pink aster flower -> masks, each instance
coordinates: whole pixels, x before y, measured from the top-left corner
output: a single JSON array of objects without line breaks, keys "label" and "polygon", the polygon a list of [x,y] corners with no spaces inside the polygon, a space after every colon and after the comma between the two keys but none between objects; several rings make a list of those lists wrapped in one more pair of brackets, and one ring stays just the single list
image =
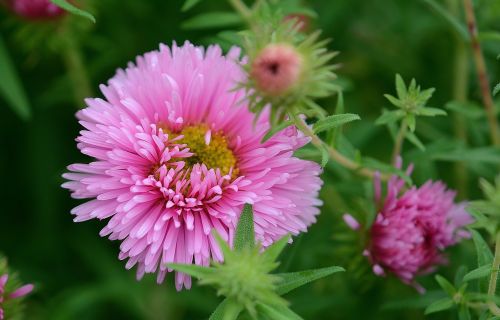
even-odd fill
[{"label": "pink aster flower", "polygon": [[5,312],[3,308],[4,303],[8,302],[8,300],[17,299],[25,296],[33,290],[34,286],[31,284],[25,285],[17,289],[12,292],[6,292],[6,288],[7,282],[9,278],[8,274],[4,274],[0,276],[0,320],[5,320]]},{"label": "pink aster flower", "polygon": [[[373,272],[378,275],[384,275],[386,271],[393,273],[404,282],[415,286],[420,291],[424,290],[414,280],[416,275],[432,272],[438,264],[447,263],[442,250],[469,236],[469,233],[462,228],[472,222],[472,217],[465,211],[466,203],[454,204],[455,192],[447,189],[442,182],[429,181],[420,187],[413,186],[407,190],[404,190],[404,181],[396,176],[391,177],[387,185],[387,193],[384,200],[381,196],[381,185],[380,176],[375,177],[375,200],[380,209],[374,223],[371,228],[371,243],[364,253],[373,264]],[[410,175],[412,170],[411,165],[406,174]],[[400,168],[400,159],[398,165]]]},{"label": "pink aster flower", "polygon": [[[218,46],[212,46],[205,50],[186,42],[182,47],[161,45],[159,50],[141,56],[125,70],[121,70],[105,85],[100,86],[106,99],[86,99],[87,107],[76,114],[84,128],[77,139],[79,150],[95,160],[87,164],[73,164],[68,167],[71,172],[63,175],[68,181],[63,186],[71,190],[73,198],[92,199],[71,210],[76,222],[94,219],[110,219],[100,234],[121,242],[119,259],[128,259],[126,267],[131,268],[136,264],[138,280],[146,273],[157,273],[157,282],[162,283],[168,270],[166,264],[171,262],[189,264],[208,265],[210,260],[223,261],[223,256],[211,232],[214,228],[227,242],[232,243],[238,218],[245,203],[253,203],[256,237],[266,247],[286,234],[297,234],[304,231],[314,222],[321,203],[317,196],[322,183],[319,177],[321,170],[317,164],[293,157],[294,151],[309,141],[293,127],[286,128],[264,143],[261,140],[270,127],[264,113],[255,121],[245,102],[245,90],[234,90],[237,83],[244,80],[244,73],[238,60],[239,49],[232,49],[225,58]],[[191,285],[191,278],[181,273],[176,273],[176,286],[178,290]]]},{"label": "pink aster flower", "polygon": [[57,17],[64,14],[64,10],[52,3],[48,0],[7,0],[7,5],[18,15],[22,17],[30,20],[45,19],[49,19]]}]

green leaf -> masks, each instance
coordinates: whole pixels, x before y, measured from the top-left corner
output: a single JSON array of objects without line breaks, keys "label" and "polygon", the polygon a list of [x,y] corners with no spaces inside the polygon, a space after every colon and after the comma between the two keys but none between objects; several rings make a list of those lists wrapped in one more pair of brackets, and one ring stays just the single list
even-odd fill
[{"label": "green leaf", "polygon": [[395,82],[397,94],[399,99],[403,99],[407,94],[407,89],[403,79],[402,79],[401,75],[397,74],[396,74],[395,78]]},{"label": "green leaf", "polygon": [[468,102],[450,101],[445,106],[445,108],[454,112],[459,113],[471,119],[476,120],[483,118],[485,115],[484,109],[480,106],[477,104],[472,102]]},{"label": "green leaf", "polygon": [[493,260],[493,255],[490,248],[479,232],[475,230],[470,230],[475,245],[478,262],[478,266],[480,267],[489,264],[491,264]]},{"label": "green leaf", "polygon": [[500,83],[499,83],[496,85],[495,86],[492,93],[493,93],[494,97],[495,96],[499,93],[497,92],[500,92]]},{"label": "green leaf", "polygon": [[450,298],[447,297],[439,300],[433,303],[426,308],[425,313],[426,315],[437,312],[443,311],[452,308],[454,304],[454,301]]},{"label": "green leaf", "polygon": [[231,12],[209,12],[207,13],[203,13],[185,21],[181,26],[184,29],[189,30],[200,29],[215,28],[219,28],[231,26],[238,25],[242,23],[242,18],[238,14]]},{"label": "green leaf", "polygon": [[375,122],[376,125],[383,125],[391,123],[394,123],[401,119],[405,116],[405,112],[403,110],[399,110],[389,111],[384,110],[382,114]]},{"label": "green leaf", "polygon": [[469,272],[463,277],[463,281],[469,281],[489,276],[491,273],[492,266],[491,264],[487,264],[473,270]]},{"label": "green leaf", "polygon": [[286,120],[279,124],[279,125],[271,127],[271,128],[265,135],[262,140],[262,142],[266,142],[268,140],[278,132],[290,126],[290,125],[294,124],[294,121],[290,120]]},{"label": "green leaf", "polygon": [[384,97],[389,100],[389,102],[395,106],[401,108],[405,107],[404,106],[400,100],[389,94],[384,94]]},{"label": "green leaf", "polygon": [[268,261],[275,261],[286,246],[289,241],[290,237],[289,235],[286,235],[282,237],[282,238],[275,242],[265,250],[263,254],[270,260]]},{"label": "green leaf", "polygon": [[185,12],[189,10],[199,3],[202,0],[186,0],[183,5],[181,9],[181,11]]},{"label": "green leaf", "polygon": [[184,273],[199,279],[203,278],[205,275],[210,274],[214,272],[214,268],[210,267],[205,267],[193,264],[183,264],[169,263],[168,262],[167,267],[172,269],[176,271]]},{"label": "green leaf", "polygon": [[25,120],[29,119],[31,115],[29,102],[20,80],[1,37],[0,38],[0,65],[2,70],[0,73],[0,93],[4,98],[13,111],[17,113],[19,117]]},{"label": "green leaf", "polygon": [[416,118],[414,114],[408,114],[405,119],[406,123],[407,123],[408,127],[410,130],[410,132],[414,132],[416,127]]},{"label": "green leaf", "polygon": [[285,294],[295,289],[311,282],[317,280],[335,273],[345,271],[345,269],[341,267],[335,266],[318,269],[301,271],[297,272],[277,274],[276,275],[282,279],[276,286],[276,292],[280,295]]},{"label": "green leaf", "polygon": [[442,109],[427,107],[422,107],[417,110],[417,115],[434,117],[435,116],[445,116],[447,115],[446,111],[442,110]]},{"label": "green leaf", "polygon": [[[493,260],[493,255],[488,245],[479,232],[475,230],[470,230],[475,247],[477,256],[478,266],[479,267],[490,264],[492,264]],[[479,285],[481,290],[486,290],[488,283],[487,279],[480,278]]]},{"label": "green leaf", "polygon": [[448,295],[453,296],[455,295],[456,291],[455,287],[446,279],[443,277],[439,275],[436,275],[435,278],[438,283],[441,287]]},{"label": "green leaf", "polygon": [[321,147],[321,166],[324,168],[327,164],[330,158],[328,150],[326,146],[322,146],[324,147]]},{"label": "green leaf", "polygon": [[94,23],[96,23],[96,20],[94,16],[88,12],[81,9],[68,2],[67,0],[50,0],[52,3],[65,10],[71,13],[88,19]]},{"label": "green leaf", "polygon": [[287,307],[282,305],[270,305],[262,303],[258,303],[258,308],[261,313],[269,319],[274,320],[302,320],[302,318]]},{"label": "green leaf", "polygon": [[234,301],[227,298],[221,302],[211,315],[209,319],[210,320],[236,320],[243,309],[244,308]]},{"label": "green leaf", "polygon": [[253,248],[255,245],[255,237],[253,215],[253,207],[249,204],[245,204],[245,205],[239,219],[234,240],[234,250],[238,251],[244,248]]},{"label": "green leaf", "polygon": [[425,151],[425,147],[423,143],[420,140],[415,134],[416,133],[411,132],[407,132],[406,134],[406,138],[413,144],[418,148],[423,151]]},{"label": "green leaf", "polygon": [[336,128],[345,124],[356,120],[360,120],[359,115],[355,114],[348,113],[344,114],[339,114],[331,115],[314,123],[313,127],[314,133],[318,133],[334,128]]}]

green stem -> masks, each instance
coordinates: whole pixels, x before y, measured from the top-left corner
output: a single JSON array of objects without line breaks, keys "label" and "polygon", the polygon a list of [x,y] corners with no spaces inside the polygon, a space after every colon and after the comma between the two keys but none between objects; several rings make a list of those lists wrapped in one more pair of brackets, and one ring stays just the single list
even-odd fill
[{"label": "green stem", "polygon": [[498,272],[500,265],[500,231],[498,231],[496,235],[495,254],[492,266],[492,272],[490,278],[488,290],[488,295],[492,298],[488,302],[488,306],[491,313],[496,316],[500,316],[500,309],[497,305],[494,300],[496,293],[497,280],[498,276]]},{"label": "green stem", "polygon": [[[468,84],[468,74],[469,66],[466,45],[461,37],[455,34],[455,48],[454,65],[453,100],[464,104],[467,100]],[[467,198],[468,172],[466,166],[461,162],[454,163],[454,168],[456,180],[456,184],[459,197],[463,198]],[[467,144],[467,123],[463,114],[455,112],[453,116],[454,132],[456,137],[461,141]],[[449,0],[448,5],[452,14],[457,17],[459,16],[461,11],[460,0]]]},{"label": "green stem", "polygon": [[[364,168],[357,163],[346,157],[334,148],[324,143],[309,127],[304,120],[297,116],[293,114],[290,115],[295,121],[296,126],[307,136],[311,138],[311,143],[320,149],[326,148],[331,159],[335,161],[344,167],[353,171],[363,176],[371,178],[375,177],[375,172],[367,168]],[[389,176],[385,174],[381,174],[381,179],[385,180],[389,179]]]},{"label": "green stem", "polygon": [[392,156],[392,160],[394,164],[398,156],[400,156],[407,131],[408,127],[407,123],[404,119],[401,124],[400,128],[396,137],[393,151]]},{"label": "green stem", "polygon": [[92,96],[92,91],[90,83],[80,50],[77,44],[70,33],[64,33],[65,41],[65,46],[62,51],[63,58],[65,63],[68,75],[73,87],[75,101],[78,108],[84,105],[83,104],[84,99]]},{"label": "green stem", "polygon": [[491,140],[495,146],[500,146],[500,137],[498,133],[498,126],[493,99],[490,90],[484,57],[482,53],[478,36],[478,32],[476,20],[472,2],[472,0],[464,0],[464,6],[468,28],[471,39],[472,50],[481,91],[482,97],[488,120],[490,131]]},{"label": "green stem", "polygon": [[247,7],[243,1],[239,0],[228,0],[232,7],[248,22],[250,21],[251,14],[251,10]]}]

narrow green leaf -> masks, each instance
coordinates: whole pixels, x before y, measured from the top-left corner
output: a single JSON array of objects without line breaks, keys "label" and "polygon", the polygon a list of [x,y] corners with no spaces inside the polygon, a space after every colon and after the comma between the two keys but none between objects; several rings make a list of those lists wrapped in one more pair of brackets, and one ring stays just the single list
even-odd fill
[{"label": "narrow green leaf", "polygon": [[[475,247],[477,256],[478,266],[479,267],[490,264],[492,264],[493,260],[493,256],[492,252],[490,248],[479,232],[475,230],[470,230]],[[485,290],[488,286],[488,279],[479,278],[479,286],[481,290]]]},{"label": "narrow green leaf", "polygon": [[420,0],[427,4],[435,13],[446,21],[452,29],[454,31],[466,42],[469,42],[470,39],[469,34],[465,26],[455,17],[448,12],[442,5],[438,3],[434,0]]},{"label": "narrow green leaf", "polygon": [[283,280],[277,284],[276,291],[279,295],[285,294],[295,289],[311,282],[317,280],[335,273],[345,271],[345,269],[341,267],[334,266],[318,269],[301,271],[297,272],[277,274],[275,274]]},{"label": "narrow green leaf", "polygon": [[318,133],[334,128],[336,128],[345,124],[356,120],[360,120],[359,115],[355,114],[345,113],[347,114],[339,114],[331,115],[314,123],[313,127],[314,133]]},{"label": "narrow green leaf", "polygon": [[425,313],[426,315],[446,310],[452,308],[454,304],[454,301],[450,298],[447,297],[439,300],[433,303],[426,308]]},{"label": "narrow green leaf", "polygon": [[396,88],[397,94],[399,99],[403,99],[407,94],[407,89],[405,84],[401,76],[402,75],[396,74],[395,79]]},{"label": "narrow green leaf", "polygon": [[361,165],[364,167],[370,168],[379,171],[387,173],[394,174],[398,176],[405,181],[408,185],[412,185],[412,179],[403,171],[398,169],[393,166],[373,158],[367,157],[363,157],[362,160]]},{"label": "narrow green leaf", "polygon": [[446,279],[443,277],[439,275],[436,275],[435,278],[438,283],[441,287],[448,295],[453,296],[455,295],[456,291],[455,287]]},{"label": "narrow green leaf", "polygon": [[190,264],[182,264],[170,263],[166,266],[176,271],[184,273],[199,279],[203,278],[205,275],[213,273],[214,269],[211,267],[205,267],[193,264],[189,265]]},{"label": "narrow green leaf", "polygon": [[416,119],[415,115],[411,114],[408,114],[405,119],[406,123],[407,123],[408,127],[410,130],[410,132],[414,132],[416,127]]},{"label": "narrow green leaf", "polygon": [[234,250],[241,250],[246,247],[251,248],[255,247],[255,235],[254,231],[253,210],[252,206],[249,204],[245,204],[245,205],[239,219],[234,240]]},{"label": "narrow green leaf", "polygon": [[258,306],[259,311],[265,316],[272,320],[302,320],[302,318],[286,306],[280,305],[270,305],[262,303],[259,303]]},{"label": "narrow green leaf", "polygon": [[376,125],[383,125],[391,123],[394,123],[401,119],[405,116],[405,112],[402,110],[396,110],[392,111],[384,111],[382,114],[375,122]]},{"label": "narrow green leaf", "polygon": [[463,277],[463,281],[469,281],[489,276],[492,270],[492,266],[491,264],[487,264],[473,270],[469,272]]},{"label": "narrow green leaf", "polygon": [[0,93],[4,98],[13,111],[17,113],[19,117],[25,120],[29,119],[31,115],[29,103],[21,82],[1,37],[0,38],[0,65],[2,70],[0,73]]},{"label": "narrow green leaf", "polygon": [[416,133],[411,132],[407,132],[406,134],[406,138],[413,144],[418,148],[423,151],[425,151],[425,146],[415,134]]},{"label": "narrow green leaf", "polygon": [[201,1],[202,0],[186,0],[183,5],[181,9],[181,11],[185,12],[191,9]]},{"label": "narrow green leaf", "polygon": [[242,18],[238,14],[231,12],[210,12],[206,13],[203,13],[185,21],[181,26],[184,29],[189,30],[200,29],[215,28],[219,28],[238,25],[242,23]]},{"label": "narrow green leaf", "polygon": [[265,135],[262,140],[262,142],[266,142],[268,140],[278,132],[288,127],[294,123],[292,120],[286,120],[279,124],[279,125],[271,127],[271,128]]},{"label": "narrow green leaf", "polygon": [[290,237],[289,235],[286,235],[280,239],[267,248],[266,249],[263,254],[271,261],[275,261],[286,246],[289,241]]},{"label": "narrow green leaf", "polygon": [[498,93],[499,91],[500,93],[500,83],[499,83],[496,85],[495,86],[493,90],[493,94],[495,97]]},{"label": "narrow green leaf", "polygon": [[90,13],[77,7],[70,3],[66,0],[50,0],[52,3],[65,10],[71,13],[88,19],[94,23],[96,23],[96,20],[94,16]]},{"label": "narrow green leaf", "polygon": [[384,97],[389,100],[390,103],[397,107],[402,108],[403,106],[402,102],[400,100],[389,94],[384,94]]},{"label": "narrow green leaf", "polygon": [[236,320],[243,309],[241,306],[234,301],[226,298],[226,299],[221,302],[211,315],[209,319],[210,320]]},{"label": "narrow green leaf", "polygon": [[428,116],[432,117],[437,116],[445,116],[447,115],[446,111],[442,110],[442,109],[427,107],[422,107],[417,110],[417,114],[423,116]]},{"label": "narrow green leaf", "polygon": [[327,147],[323,146],[321,149],[321,166],[324,168],[327,164],[330,158],[329,153]]},{"label": "narrow green leaf", "polygon": [[478,266],[480,267],[489,264],[491,264],[493,260],[493,256],[492,252],[490,248],[479,232],[475,230],[471,230],[473,241],[475,245],[478,262]]}]

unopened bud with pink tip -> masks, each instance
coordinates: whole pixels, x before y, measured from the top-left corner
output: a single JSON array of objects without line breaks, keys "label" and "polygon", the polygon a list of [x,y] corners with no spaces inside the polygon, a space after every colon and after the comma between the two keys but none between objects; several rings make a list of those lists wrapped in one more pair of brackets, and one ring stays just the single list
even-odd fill
[{"label": "unopened bud with pink tip", "polygon": [[289,91],[297,85],[299,81],[303,64],[303,59],[301,55],[295,48],[288,44],[270,44],[263,48],[253,61],[251,66],[250,75],[253,79],[257,87],[264,93],[271,96],[276,96],[281,95]]}]

